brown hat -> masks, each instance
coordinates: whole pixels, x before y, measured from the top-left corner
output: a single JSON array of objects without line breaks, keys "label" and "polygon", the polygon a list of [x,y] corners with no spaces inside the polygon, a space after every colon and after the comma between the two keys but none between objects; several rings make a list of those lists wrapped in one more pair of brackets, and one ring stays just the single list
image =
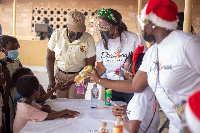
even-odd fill
[{"label": "brown hat", "polygon": [[80,13],[82,12],[77,11],[74,11],[70,12],[67,16],[67,26],[70,31],[77,32],[85,32],[86,30],[85,22],[85,18],[84,14]]}]

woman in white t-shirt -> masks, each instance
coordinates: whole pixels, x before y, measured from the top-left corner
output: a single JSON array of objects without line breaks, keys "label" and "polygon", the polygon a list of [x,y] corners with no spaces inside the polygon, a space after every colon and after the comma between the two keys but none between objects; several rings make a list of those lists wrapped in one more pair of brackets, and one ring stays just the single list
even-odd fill
[{"label": "woman in white t-shirt", "polygon": [[[134,51],[137,46],[141,43],[141,39],[135,34],[128,31],[126,25],[122,22],[122,18],[121,14],[117,11],[113,9],[103,9],[98,12],[99,22],[99,23],[98,27],[102,37],[98,42],[96,46],[97,66],[96,68],[99,74],[100,75],[101,75],[106,72],[107,77],[108,79],[117,80],[124,80],[124,78],[117,75],[116,75],[114,71],[124,63],[125,59],[128,55],[129,52]],[[115,101],[123,101],[127,103],[129,102],[133,95],[133,93],[131,94],[118,92],[116,91],[112,91],[112,100]]]},{"label": "woman in white t-shirt", "polygon": [[148,4],[147,4],[142,12],[141,17],[141,21],[144,26],[144,33],[150,37],[150,36],[155,39],[155,43],[146,53],[143,59],[142,65],[132,81],[113,81],[102,79],[97,74],[94,69],[92,74],[89,74],[90,78],[102,86],[107,87],[113,89],[117,91],[130,92],[141,92],[149,85],[152,89],[162,109],[170,121],[169,132],[174,133],[179,133],[179,130],[182,129],[180,112],[176,111],[175,107],[180,107],[188,98],[192,93],[200,88],[200,59],[199,61],[200,53],[200,37],[182,31],[174,30],[177,26],[176,16],[178,10],[176,5],[173,1],[169,0],[149,0]]}]

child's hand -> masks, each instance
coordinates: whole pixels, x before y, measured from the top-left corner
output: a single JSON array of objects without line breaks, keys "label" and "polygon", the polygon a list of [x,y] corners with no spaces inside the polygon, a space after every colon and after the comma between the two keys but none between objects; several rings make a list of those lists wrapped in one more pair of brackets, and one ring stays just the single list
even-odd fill
[{"label": "child's hand", "polygon": [[122,107],[118,105],[119,106],[113,106],[112,108],[112,112],[114,116],[122,116],[123,114],[127,114],[126,113],[123,107]]},{"label": "child's hand", "polygon": [[66,114],[70,117],[68,118],[73,118],[79,115],[80,113],[79,112],[66,109]]},{"label": "child's hand", "polygon": [[63,83],[57,83],[53,89],[56,91],[56,90],[60,90],[61,88],[61,84]]},{"label": "child's hand", "polygon": [[116,75],[120,76],[121,66],[119,67],[114,71]]},{"label": "child's hand", "polygon": [[59,118],[69,119],[67,118],[74,118],[76,116],[71,116],[67,114],[64,115]]},{"label": "child's hand", "polygon": [[62,84],[60,89],[61,91],[65,91],[65,90],[69,89],[69,87],[75,82],[71,81],[67,81],[66,83]]},{"label": "child's hand", "polygon": [[50,106],[46,104],[47,105],[42,105],[42,108],[51,109],[51,107]]}]

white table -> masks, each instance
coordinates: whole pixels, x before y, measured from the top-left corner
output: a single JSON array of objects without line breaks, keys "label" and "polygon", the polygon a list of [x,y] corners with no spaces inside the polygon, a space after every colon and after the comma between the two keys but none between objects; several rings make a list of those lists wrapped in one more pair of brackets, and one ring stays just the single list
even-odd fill
[{"label": "white table", "polygon": [[[80,99],[73,99],[59,98],[55,100],[48,100],[46,104],[50,105],[53,110],[58,111],[65,109],[69,109],[74,110],[80,112],[79,116],[74,118],[66,119],[61,118],[53,120],[46,120],[42,122],[35,122],[31,121],[27,123],[27,124],[22,130],[20,133],[88,133],[97,132],[100,126],[101,121],[103,121],[107,122],[107,129],[109,129],[109,132],[112,133],[113,126],[116,119],[113,115],[111,109],[112,111],[112,106],[105,106],[110,108],[100,109],[92,109],[91,106],[91,102],[90,100]],[[105,107],[104,101],[99,101],[99,107]],[[115,103],[122,105],[126,104],[124,102],[116,101]],[[124,127],[124,133],[128,133],[127,132]]]}]

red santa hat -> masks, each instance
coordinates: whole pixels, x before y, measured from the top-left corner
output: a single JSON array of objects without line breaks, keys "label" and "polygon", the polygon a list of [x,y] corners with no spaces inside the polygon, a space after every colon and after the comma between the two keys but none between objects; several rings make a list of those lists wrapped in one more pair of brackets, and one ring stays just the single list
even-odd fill
[{"label": "red santa hat", "polygon": [[134,50],[133,55],[132,61],[133,63],[132,67],[132,71],[134,75],[136,74],[135,69],[135,65],[137,61],[139,54],[143,53],[144,51],[144,44],[140,43],[142,44],[139,44],[137,48]]},{"label": "red santa hat", "polygon": [[147,5],[145,7],[141,12],[141,19],[147,19],[151,21],[157,26],[165,28],[171,30],[177,29],[177,23],[176,18],[178,10],[177,6],[173,1],[169,0],[149,0]]},{"label": "red santa hat", "polygon": [[195,133],[199,132],[200,128],[200,91],[198,91],[196,92],[190,96],[186,105],[185,111],[185,115],[186,123],[191,132]]}]

